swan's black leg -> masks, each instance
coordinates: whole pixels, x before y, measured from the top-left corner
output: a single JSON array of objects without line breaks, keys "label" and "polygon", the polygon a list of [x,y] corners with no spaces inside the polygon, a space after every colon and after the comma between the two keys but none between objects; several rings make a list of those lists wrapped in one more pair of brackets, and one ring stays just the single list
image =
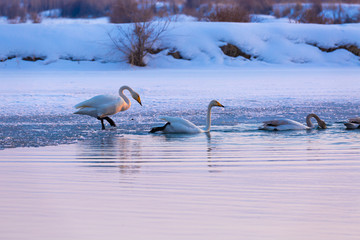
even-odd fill
[{"label": "swan's black leg", "polygon": [[96,118],[101,121],[102,129],[103,130],[105,130],[104,119],[99,117]]},{"label": "swan's black leg", "polygon": [[116,125],[114,121],[110,118],[108,117],[104,117],[105,121],[106,119],[112,127],[116,127]]},{"label": "swan's black leg", "polygon": [[151,129],[149,133],[154,133],[158,131],[163,131],[166,127],[166,126],[170,125],[170,122],[167,122],[164,126],[160,127],[156,127]]}]

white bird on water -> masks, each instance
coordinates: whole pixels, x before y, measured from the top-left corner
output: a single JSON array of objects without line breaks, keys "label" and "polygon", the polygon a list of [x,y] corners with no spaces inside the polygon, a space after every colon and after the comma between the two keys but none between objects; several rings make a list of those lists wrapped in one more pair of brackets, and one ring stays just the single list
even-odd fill
[{"label": "white bird on water", "polygon": [[98,95],[92,98],[79,103],[74,108],[80,109],[73,114],[89,115],[88,116],[94,117],[101,121],[103,131],[105,129],[104,120],[107,120],[111,126],[116,127],[116,125],[112,119],[107,116],[113,115],[121,111],[125,111],[130,108],[131,104],[130,100],[124,95],[124,90],[128,90],[133,98],[142,106],[141,100],[139,94],[134,91],[128,86],[122,86],[119,90],[120,97],[109,95]]},{"label": "white bird on water", "polygon": [[197,126],[189,121],[178,117],[160,117],[160,119],[165,121],[167,122],[164,126],[160,127],[156,127],[151,129],[150,133],[154,133],[158,131],[162,131],[164,133],[183,133],[188,134],[199,133],[208,132],[210,131],[211,121],[211,108],[215,106],[220,107],[225,107],[217,101],[213,100],[208,104],[207,115],[206,125],[205,129],[202,129]]},{"label": "white bird on water", "polygon": [[315,118],[320,128],[325,129],[327,128],[326,123],[322,120],[315,114],[311,113],[313,114],[309,114],[306,118],[306,122],[307,126],[296,121],[288,119],[275,120],[265,121],[261,127],[258,128],[261,130],[273,130],[277,131],[286,130],[306,130],[313,129],[314,127],[313,123],[311,122],[311,118]]}]

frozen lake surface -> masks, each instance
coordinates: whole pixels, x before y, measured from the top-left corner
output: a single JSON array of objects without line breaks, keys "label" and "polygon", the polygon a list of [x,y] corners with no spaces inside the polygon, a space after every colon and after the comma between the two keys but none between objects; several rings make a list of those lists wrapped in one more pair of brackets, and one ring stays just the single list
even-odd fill
[{"label": "frozen lake surface", "polygon": [[[321,69],[236,69],[209,70],[140,70],[118,71],[5,71],[1,73],[3,83],[0,87],[0,149],[0,235],[5,239],[123,239],[287,239],[357,239],[360,234],[360,130],[346,131],[342,123],[348,118],[360,115],[359,80],[360,70],[355,68]],[[126,112],[117,114],[114,118],[118,128],[101,131],[99,121],[90,117],[73,115],[73,105],[94,95],[106,93],[117,95],[118,87],[127,84],[141,94],[143,108],[136,103]],[[213,99],[219,100],[226,109],[213,108],[213,126],[211,134],[175,135],[147,134],[151,127],[163,124],[157,117],[162,115],[181,116],[199,125],[205,125],[206,104]],[[325,130],[271,132],[256,130],[261,122],[276,117],[290,118],[304,123],[306,114],[316,112],[330,127]]]}]

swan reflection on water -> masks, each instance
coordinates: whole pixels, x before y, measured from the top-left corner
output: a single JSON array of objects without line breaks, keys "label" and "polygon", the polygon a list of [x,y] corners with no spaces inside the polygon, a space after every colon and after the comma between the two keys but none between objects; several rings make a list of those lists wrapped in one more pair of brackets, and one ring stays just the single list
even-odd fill
[{"label": "swan reflection on water", "polygon": [[138,163],[137,159],[141,158],[141,142],[133,141],[122,135],[116,135],[112,134],[114,135],[101,136],[90,139],[80,143],[79,142],[78,155],[77,159],[83,163],[86,163],[86,167],[105,168],[119,168],[121,173],[132,174],[137,173],[142,166]]},{"label": "swan reflection on water", "polygon": [[77,161],[83,164],[87,167],[100,168],[110,168],[119,167],[121,173],[131,174],[138,173],[143,166],[158,166],[159,168],[170,165],[177,166],[193,163],[199,163],[204,166],[202,163],[207,163],[208,167],[214,168],[216,166],[211,163],[211,154],[216,145],[212,145],[210,133],[192,134],[169,134],[147,135],[133,135],[129,134],[119,135],[115,133],[101,135],[79,143],[77,150]]},{"label": "swan reflection on water", "polygon": [[266,165],[273,164],[274,161],[286,164],[290,162],[299,164],[308,161],[321,161],[329,158],[335,145],[346,143],[343,148],[357,154],[359,148],[358,141],[354,141],[357,136],[357,132],[353,131],[346,134],[342,134],[347,130],[338,128],[342,123],[337,124],[325,131],[312,130],[302,131],[262,131],[257,129],[257,123],[252,124],[229,126],[216,126],[211,133],[187,134],[123,134],[118,131],[100,131],[90,138],[77,144],[77,160],[82,166],[105,169],[118,168],[121,174],[139,174],[150,170],[153,174],[164,172],[180,172],[191,169],[192,172],[205,171],[213,173],[241,168],[245,165],[259,164]]}]

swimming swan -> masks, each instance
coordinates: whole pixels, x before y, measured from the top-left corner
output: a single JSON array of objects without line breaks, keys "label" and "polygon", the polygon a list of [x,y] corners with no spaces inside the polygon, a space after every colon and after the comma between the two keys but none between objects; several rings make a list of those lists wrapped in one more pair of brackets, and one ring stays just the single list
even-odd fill
[{"label": "swimming swan", "polygon": [[225,107],[217,101],[216,100],[212,100],[208,105],[207,114],[206,126],[204,130],[195,125],[189,121],[178,117],[161,117],[159,118],[167,122],[163,127],[156,127],[151,129],[150,133],[154,133],[158,131],[162,131],[164,133],[185,133],[189,134],[196,133],[208,132],[210,131],[211,121],[211,108],[215,106],[220,107]]},{"label": "swimming swan", "polygon": [[306,130],[315,128],[311,121],[311,118],[315,118],[320,128],[325,129],[327,128],[326,123],[322,120],[315,114],[312,113],[307,116],[306,119],[307,126],[298,122],[291,120],[287,119],[279,120],[272,120],[263,122],[263,125],[258,129],[265,130],[276,130],[274,131],[281,130]]},{"label": "swimming swan", "polygon": [[101,121],[103,131],[105,128],[104,119],[108,121],[110,125],[115,127],[116,125],[112,119],[107,116],[109,115],[113,115],[121,111],[125,111],[130,108],[131,104],[130,100],[124,95],[124,90],[128,90],[133,98],[142,106],[139,94],[134,91],[128,86],[122,86],[119,90],[120,97],[113,96],[109,95],[98,95],[92,98],[77,104],[74,108],[80,109],[73,113],[75,114],[88,115],[96,118]]},{"label": "swimming swan", "polygon": [[357,118],[352,118],[348,120],[349,121],[343,124],[346,126],[346,129],[353,129],[360,128],[360,117],[355,117]]}]

